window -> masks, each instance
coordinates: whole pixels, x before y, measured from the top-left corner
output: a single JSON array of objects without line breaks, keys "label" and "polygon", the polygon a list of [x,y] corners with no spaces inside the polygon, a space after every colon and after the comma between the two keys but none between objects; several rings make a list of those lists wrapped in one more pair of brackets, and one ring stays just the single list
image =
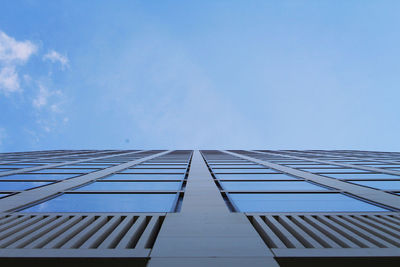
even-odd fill
[{"label": "window", "polygon": [[0,181],[0,191],[21,191],[37,187],[49,184],[49,182],[33,182],[7,181]]},{"label": "window", "polygon": [[32,173],[79,173],[77,174],[84,173],[88,173],[99,170],[100,169],[92,168],[54,168],[50,169],[44,169],[36,171],[32,171]]},{"label": "window", "polygon": [[250,194],[230,193],[229,196],[238,210],[242,212],[355,212],[378,211],[387,211],[384,209],[338,193],[262,193],[264,194],[256,193]]},{"label": "window", "polygon": [[335,168],[303,168],[305,169],[301,169],[301,170],[314,173],[354,173],[360,173],[364,172],[367,173],[369,172],[357,169],[353,169]]},{"label": "window", "polygon": [[22,210],[22,212],[168,212],[172,211],[177,200],[177,194],[113,194],[91,193],[92,194],[77,193],[69,194],[67,193],[26,209]]},{"label": "window", "polygon": [[1,180],[62,180],[76,176],[78,175],[74,174],[37,174],[29,173],[25,173],[23,174],[17,174],[4,176],[0,177]]},{"label": "window", "polygon": [[352,181],[352,183],[370,187],[379,189],[387,191],[400,191],[400,180],[396,181],[394,180],[392,181]]},{"label": "window", "polygon": [[214,173],[277,173],[277,171],[267,168],[249,168],[243,169],[245,168],[240,168],[234,169],[236,168],[222,169],[215,169],[215,168],[213,169]]},{"label": "window", "polygon": [[328,189],[303,181],[269,181],[263,182],[253,181],[249,182],[237,181],[232,182],[222,181],[220,183],[225,190],[230,191],[273,191],[277,190],[282,191],[309,191],[328,190]]},{"label": "window", "polygon": [[132,180],[182,180],[185,176],[182,174],[135,174],[115,174],[104,178],[104,180],[119,180],[123,181]]},{"label": "window", "polygon": [[386,174],[378,173],[341,173],[339,174],[324,174],[324,176],[326,176],[339,179],[360,180],[373,179],[373,180],[378,179],[400,179],[400,176]]},{"label": "window", "polygon": [[212,164],[210,165],[213,169],[226,168],[265,168],[265,166],[254,164],[237,164],[233,165],[221,164]]},{"label": "window", "polygon": [[127,170],[120,171],[120,173],[183,173],[187,170],[185,169],[148,169],[131,168],[129,169],[125,169]]},{"label": "window", "polygon": [[148,168],[155,169],[173,169],[184,170],[186,169],[186,165],[137,165],[133,168],[132,166],[130,169],[150,169]]},{"label": "window", "polygon": [[3,165],[0,165],[1,168],[26,168],[40,166],[39,164],[7,164]]},{"label": "window", "polygon": [[148,190],[146,191],[152,190],[150,191],[157,190],[173,190],[178,191],[181,187],[181,182],[132,182],[127,181],[123,182],[96,182],[79,188],[74,191],[138,191],[142,190],[143,191]]},{"label": "window", "polygon": [[222,180],[299,180],[295,178],[295,177],[280,173],[274,174],[259,174],[253,173],[255,174],[215,174],[216,178]]}]

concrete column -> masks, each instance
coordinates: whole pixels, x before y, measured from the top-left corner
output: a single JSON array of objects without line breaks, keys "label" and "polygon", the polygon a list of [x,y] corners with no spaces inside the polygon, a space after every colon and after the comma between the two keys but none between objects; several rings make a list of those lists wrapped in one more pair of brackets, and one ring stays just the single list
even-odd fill
[{"label": "concrete column", "polygon": [[279,266],[274,259],[271,251],[263,242],[244,214],[230,212],[199,151],[194,151],[181,211],[177,213],[168,213],[162,226],[150,256],[149,267],[182,266],[265,266]]}]

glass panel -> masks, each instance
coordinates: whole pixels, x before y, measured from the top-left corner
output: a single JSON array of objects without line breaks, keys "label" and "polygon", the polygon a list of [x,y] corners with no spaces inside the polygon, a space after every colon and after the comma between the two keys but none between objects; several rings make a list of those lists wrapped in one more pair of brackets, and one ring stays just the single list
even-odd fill
[{"label": "glass panel", "polygon": [[173,210],[173,204],[178,194],[101,194],[97,194],[65,194],[55,198],[23,210],[22,212],[169,212]]},{"label": "glass panel", "polygon": [[8,195],[9,194],[1,194],[0,192],[0,198]]},{"label": "glass panel", "polygon": [[119,191],[117,190],[124,191],[151,190],[173,190],[178,191],[181,186],[181,182],[96,182],[77,189],[74,191]]},{"label": "glass panel", "polygon": [[367,166],[379,168],[390,168],[394,167],[392,168],[400,167],[399,165],[389,164],[364,164],[361,166]]},{"label": "glass panel", "polygon": [[251,164],[234,164],[230,165],[224,164],[210,164],[210,167],[214,169],[219,168],[265,168],[265,167],[261,165]]},{"label": "glass panel", "polygon": [[36,171],[32,171],[32,173],[79,173],[88,173],[99,170],[100,169],[90,168],[70,168],[68,169],[55,168],[51,169],[44,169]]},{"label": "glass panel", "polygon": [[222,181],[221,184],[224,189],[228,191],[265,191],[284,190],[288,190],[295,191],[293,190],[306,191],[325,190],[329,190],[327,189],[307,182],[301,181],[276,181],[258,182],[254,181],[250,182],[230,182]]},{"label": "glass panel", "polygon": [[391,168],[388,170],[400,171],[400,168]]},{"label": "glass panel", "polygon": [[185,169],[127,169],[123,171],[118,172],[121,173],[183,173],[187,170]]},{"label": "glass panel", "polygon": [[358,173],[363,172],[367,173],[369,172],[357,169],[353,169],[331,168],[316,168],[314,169],[310,168],[306,168],[308,169],[300,169],[308,172],[317,173],[347,173],[354,172]]},{"label": "glass panel", "polygon": [[217,179],[228,180],[298,180],[297,178],[284,174],[216,174]]},{"label": "glass panel", "polygon": [[15,169],[0,169],[0,172],[8,171],[13,170]]},{"label": "glass panel", "polygon": [[327,193],[280,193],[248,194],[235,194],[231,193],[229,195],[240,212],[351,212],[358,211],[362,212],[367,211],[387,211],[384,209],[367,203],[341,194],[330,193],[326,194]]},{"label": "glass panel", "polygon": [[400,176],[386,174],[376,173],[364,173],[356,174],[348,173],[350,174],[343,173],[339,173],[341,174],[324,174],[322,175],[326,176],[339,179],[352,179],[356,180],[379,179],[400,179]]},{"label": "glass panel", "polygon": [[141,165],[145,165],[149,167],[153,167],[148,165],[153,165],[162,167],[166,165],[170,165],[176,167],[185,166],[188,164],[186,163],[165,163],[149,162],[145,162],[140,164]]},{"label": "glass panel", "polygon": [[318,164],[314,165],[310,164],[306,165],[308,164],[297,165],[291,164],[289,165],[285,165],[285,166],[293,168],[326,168],[324,167],[329,168],[336,168],[339,166],[331,165],[324,165]]},{"label": "glass panel", "polygon": [[383,190],[390,191],[400,191],[400,181],[352,181],[352,183],[371,187]]},{"label": "glass panel", "polygon": [[5,165],[0,165],[0,168],[26,168],[40,166],[40,164],[9,164]]},{"label": "glass panel", "polygon": [[0,177],[0,180],[62,180],[73,177],[78,176],[75,174],[31,174],[26,173],[22,174],[17,174],[4,176]]},{"label": "glass panel", "polygon": [[112,166],[113,166],[115,165],[103,164],[76,164],[78,165],[70,166],[62,166],[65,167],[74,167],[78,168],[82,167],[93,168],[91,167],[96,168],[108,168]]},{"label": "glass panel", "polygon": [[222,165],[210,165],[211,168],[216,169],[222,169],[220,168],[227,169],[240,169],[240,168],[244,169],[253,168],[251,169],[259,168],[266,169],[265,166],[259,165],[244,165],[240,164],[236,165],[226,165],[220,164]]},{"label": "glass panel", "polygon": [[186,169],[186,165],[137,165],[133,168],[136,169],[150,168],[155,169],[153,168],[158,169],[168,168],[184,170]]},{"label": "glass panel", "polygon": [[275,170],[266,168],[253,168],[255,169],[245,168],[247,169],[241,168],[243,169],[237,168],[239,169],[213,169],[214,173],[278,173]]},{"label": "glass panel", "polygon": [[106,180],[182,180],[185,176],[181,174],[114,174],[103,179]]},{"label": "glass panel", "polygon": [[11,182],[5,181],[0,181],[0,191],[20,191],[29,189],[41,186],[48,184],[51,184],[48,182],[17,182],[9,181]]}]

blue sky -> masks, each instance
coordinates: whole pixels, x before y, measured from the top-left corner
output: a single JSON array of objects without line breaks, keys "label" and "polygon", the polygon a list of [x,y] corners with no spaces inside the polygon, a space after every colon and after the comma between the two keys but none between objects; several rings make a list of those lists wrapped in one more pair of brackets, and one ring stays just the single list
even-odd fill
[{"label": "blue sky", "polygon": [[399,88],[400,80],[400,1],[394,1],[163,1],[15,1],[2,0],[0,12],[0,152],[52,149],[210,148],[215,149],[236,148],[259,149],[347,149],[400,151],[400,92]]}]

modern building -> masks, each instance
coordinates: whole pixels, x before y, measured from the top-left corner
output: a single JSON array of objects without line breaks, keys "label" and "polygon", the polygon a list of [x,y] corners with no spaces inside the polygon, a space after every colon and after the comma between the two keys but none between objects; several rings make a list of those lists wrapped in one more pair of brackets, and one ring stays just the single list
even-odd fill
[{"label": "modern building", "polygon": [[184,150],[59,150],[0,154],[0,264],[27,262],[31,265],[62,261],[80,266],[88,263],[158,267],[163,266],[319,266],[323,264],[358,265],[392,265],[400,263],[400,153],[360,151],[284,150],[204,150],[200,151]]}]

